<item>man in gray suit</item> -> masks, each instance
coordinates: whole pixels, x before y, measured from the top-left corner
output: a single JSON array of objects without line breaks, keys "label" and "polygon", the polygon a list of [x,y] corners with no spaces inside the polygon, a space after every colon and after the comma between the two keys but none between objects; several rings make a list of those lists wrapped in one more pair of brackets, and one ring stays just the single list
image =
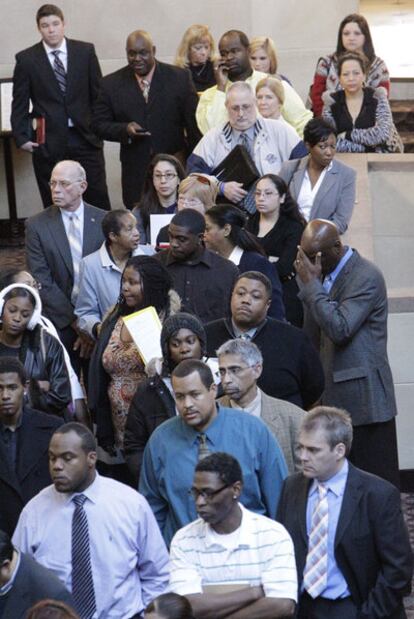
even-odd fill
[{"label": "man in gray suit", "polygon": [[221,405],[228,408],[234,408],[261,418],[266,424],[278,442],[285,458],[289,474],[293,473],[299,469],[299,461],[296,454],[299,430],[305,411],[294,404],[280,399],[268,396],[257,386],[257,382],[262,372],[263,366],[263,357],[259,349],[254,342],[238,338],[230,340],[221,345],[217,351],[221,383],[225,395],[218,400]]},{"label": "man in gray suit", "polygon": [[299,295],[305,307],[305,329],[318,345],[325,374],[325,390],[321,399],[323,404],[346,409],[351,415],[354,428],[354,440],[350,458],[355,465],[390,481],[398,486],[399,478],[395,417],[397,413],[392,375],[387,356],[387,293],[383,275],[376,266],[359,255],[357,251],[342,245],[338,230],[333,222],[317,219],[310,222],[303,233],[295,264],[300,291]]},{"label": "man in gray suit", "polygon": [[79,330],[77,317],[74,312],[74,308],[79,290],[79,268],[81,258],[97,250],[104,241],[101,224],[106,211],[84,203],[82,197],[87,187],[85,170],[78,162],[67,160],[60,162],[53,168],[50,183],[53,205],[28,219],[26,223],[26,251],[28,266],[33,276],[41,286],[40,293],[45,315],[52,320],[58,330],[60,337],[70,356],[72,365],[78,374],[80,370],[81,360],[88,359],[94,340]]}]

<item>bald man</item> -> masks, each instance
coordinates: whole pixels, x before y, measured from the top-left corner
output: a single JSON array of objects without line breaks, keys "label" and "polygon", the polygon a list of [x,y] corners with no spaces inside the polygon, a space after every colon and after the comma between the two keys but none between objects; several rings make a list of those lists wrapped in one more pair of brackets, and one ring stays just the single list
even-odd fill
[{"label": "bald man", "polygon": [[387,356],[387,293],[383,275],[375,265],[364,258],[354,249],[343,245],[335,224],[326,220],[317,219],[309,222],[304,231],[295,264],[300,297],[305,307],[305,328],[318,344],[325,375],[325,390],[322,397],[322,404],[346,409],[351,415],[354,428],[354,440],[350,459],[358,467],[381,476],[398,486],[399,480],[395,419],[397,413],[392,375]]},{"label": "bald man", "polygon": [[155,57],[156,49],[149,34],[142,30],[136,30],[129,35],[126,42],[127,66],[107,76],[102,80],[100,93],[94,109],[93,126],[97,134],[103,139],[120,143],[120,155],[122,171],[122,188],[124,205],[130,208],[139,200],[148,164],[152,156],[158,153],[168,153],[176,156],[183,161],[201,137],[195,121],[195,112],[198,100],[189,71],[157,61]]}]

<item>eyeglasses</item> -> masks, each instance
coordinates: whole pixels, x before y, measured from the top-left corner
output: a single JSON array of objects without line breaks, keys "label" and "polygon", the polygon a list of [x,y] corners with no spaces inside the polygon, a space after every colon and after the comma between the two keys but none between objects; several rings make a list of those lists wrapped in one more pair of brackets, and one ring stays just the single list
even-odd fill
[{"label": "eyeglasses", "polygon": [[227,484],[215,491],[211,490],[200,490],[193,487],[187,492],[191,495],[195,501],[201,496],[204,500],[208,502],[212,500],[215,496],[222,492],[224,489],[229,488],[231,484]]},{"label": "eyeglasses", "polygon": [[48,183],[51,188],[54,188],[58,186],[62,187],[64,189],[68,188],[70,186],[75,183],[79,182],[83,182],[83,179],[79,179],[72,181],[64,180],[58,181],[60,180],[52,180]]},{"label": "eyeglasses", "polygon": [[234,376],[238,376],[239,375],[246,370],[251,368],[253,366],[230,366],[232,367],[224,368],[219,368],[218,373],[219,378],[223,378],[226,374],[227,373]]},{"label": "eyeglasses", "polygon": [[268,190],[263,191],[257,190],[256,190],[254,194],[256,198],[259,198],[263,196],[263,197],[268,198],[275,195],[278,195],[278,193],[274,191]]},{"label": "eyeglasses", "polygon": [[176,173],[168,172],[166,173],[156,173],[153,175],[153,179],[159,181],[165,178],[165,180],[170,181],[177,177],[178,176]]}]

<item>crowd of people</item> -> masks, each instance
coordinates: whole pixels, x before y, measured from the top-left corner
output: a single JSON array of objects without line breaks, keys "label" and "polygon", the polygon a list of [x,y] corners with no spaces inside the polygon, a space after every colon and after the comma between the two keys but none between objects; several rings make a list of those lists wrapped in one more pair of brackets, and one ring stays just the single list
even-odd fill
[{"label": "crowd of people", "polygon": [[[300,619],[404,619],[403,597],[409,593],[414,561],[400,505],[395,393],[387,353],[387,292],[381,270],[342,241],[355,205],[356,171],[335,159],[335,152],[400,152],[401,145],[388,103],[389,77],[384,61],[376,57],[367,22],[360,14],[349,15],[340,23],[336,53],[318,60],[308,109],[287,77],[280,73],[273,39],[227,30],[216,47],[207,25],[190,25],[179,44],[174,66],[158,61],[150,34],[140,29],[127,35],[127,66],[102,78],[93,44],[66,39],[64,15],[58,6],[45,4],[35,16],[42,41],[16,55],[11,123],[17,146],[31,153],[44,210],[26,220],[26,267],[1,273],[0,291],[0,617],[7,619],[262,619],[294,616]],[[123,208],[110,209],[101,140],[120,142]],[[39,125],[35,138],[29,129],[29,114]]]}]

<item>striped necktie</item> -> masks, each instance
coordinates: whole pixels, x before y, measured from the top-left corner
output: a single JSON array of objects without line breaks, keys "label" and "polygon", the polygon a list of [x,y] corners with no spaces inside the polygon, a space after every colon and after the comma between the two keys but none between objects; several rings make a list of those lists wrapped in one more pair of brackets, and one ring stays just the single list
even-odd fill
[{"label": "striped necktie", "polygon": [[54,56],[53,69],[61,91],[62,91],[63,96],[66,92],[67,82],[67,77],[65,69],[63,64],[59,57],[60,50],[51,51]]},{"label": "striped necktie", "polygon": [[147,102],[148,102],[150,86],[150,82],[148,80],[142,79],[141,81],[142,89],[142,93],[146,103]]},{"label": "striped necktie", "polygon": [[84,508],[84,504],[87,498],[84,494],[73,496],[75,507],[72,518],[72,593],[77,611],[82,619],[91,619],[96,611],[96,604],[90,554],[90,549],[88,523],[87,515]]},{"label": "striped necktie", "polygon": [[68,235],[69,244],[72,257],[73,269],[73,285],[71,297],[71,301],[75,306],[79,290],[79,280],[80,262],[82,258],[82,245],[80,227],[80,222],[78,216],[73,213],[69,216],[70,220]]},{"label": "striped necktie", "polygon": [[199,443],[198,450],[198,461],[200,461],[210,455],[210,451],[207,445],[206,436],[204,433],[200,433],[197,438],[198,438]]},{"label": "striped necktie", "polygon": [[315,598],[323,592],[327,585],[328,559],[328,526],[329,514],[327,494],[328,490],[323,484],[318,484],[319,499],[313,512],[309,540],[308,552],[305,566],[303,583],[305,589],[312,598]]}]

